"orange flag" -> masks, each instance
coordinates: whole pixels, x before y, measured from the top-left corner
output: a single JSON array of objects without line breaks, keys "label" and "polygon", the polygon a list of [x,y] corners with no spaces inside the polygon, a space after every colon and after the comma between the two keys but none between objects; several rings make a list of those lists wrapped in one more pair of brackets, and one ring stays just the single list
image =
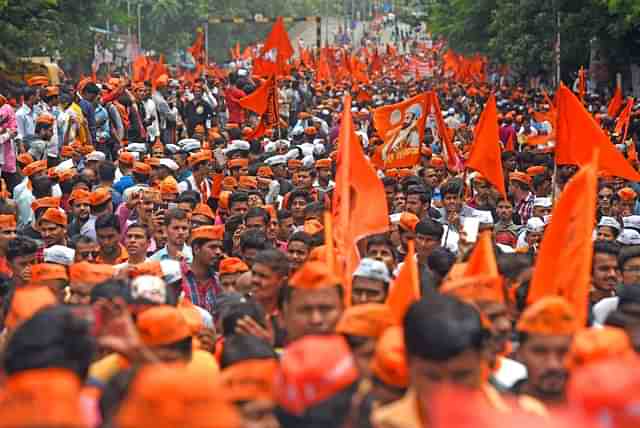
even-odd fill
[{"label": "orange flag", "polygon": [[621,87],[618,85],[616,85],[616,89],[614,95],[611,100],[608,106],[607,115],[611,118],[615,118],[617,114],[620,110],[623,104],[623,96]]},{"label": "orange flag", "polygon": [[411,239],[408,243],[408,249],[404,263],[397,277],[391,285],[387,299],[386,304],[391,310],[398,322],[402,323],[405,315],[411,304],[420,299],[420,287],[417,261],[414,248],[414,243]]},{"label": "orange flag", "polygon": [[514,136],[516,134],[510,133],[507,142],[505,146],[505,151],[515,151]]},{"label": "orange flag", "polygon": [[499,276],[497,264],[494,251],[491,232],[484,232],[479,235],[478,240],[466,264],[464,276],[486,275],[495,276]]},{"label": "orange flag", "polygon": [[316,76],[316,81],[319,82],[321,81],[330,82],[332,81],[331,72],[329,62],[327,56],[327,49],[322,47],[319,57],[317,65]]},{"label": "orange flag", "polygon": [[240,99],[239,104],[244,108],[252,111],[260,115],[264,114],[267,108],[268,104],[268,99],[269,93],[272,89],[273,83],[273,79],[270,79],[263,81],[259,88],[249,95]]},{"label": "orange flag", "polygon": [[506,193],[502,166],[496,103],[495,95],[491,94],[480,117],[479,121],[474,132],[474,139],[466,166],[478,172],[498,190],[502,196],[506,199]]},{"label": "orange flag", "polygon": [[132,67],[132,82],[143,82],[145,79],[147,71],[149,64],[148,58],[144,55],[138,55],[134,60]]},{"label": "orange flag", "polygon": [[344,255],[346,259],[345,282],[349,284],[346,288],[346,295],[350,296],[350,278],[358,263],[357,243],[362,237],[387,231],[389,227],[388,213],[384,188],[374,169],[365,156],[363,150],[354,130],[351,113],[351,96],[347,94],[345,98],[338,144],[336,184],[333,196],[332,209],[335,240],[339,253]]},{"label": "orange flag", "polygon": [[629,98],[626,106],[624,110],[620,114],[616,122],[615,131],[617,133],[620,135],[624,132],[624,137],[623,142],[625,138],[626,140],[626,135],[630,120],[633,106],[633,98]]},{"label": "orange flag", "polygon": [[628,148],[628,158],[630,161],[637,162],[638,160],[638,154],[636,149],[635,142],[632,141]]},{"label": "orange flag", "polygon": [[597,124],[592,116],[588,113],[575,95],[566,86],[561,85],[556,95],[558,116],[556,134],[556,164],[576,164],[582,166],[587,164],[592,160],[595,150],[599,151],[598,171],[633,181],[640,181],[640,174],[635,170],[615,147],[604,132]]},{"label": "orange flag", "polygon": [[528,303],[530,304],[545,296],[552,295],[562,296],[574,305],[576,314],[582,325],[586,325],[588,313],[588,298],[591,285],[593,241],[592,242],[593,227],[596,221],[595,214],[596,206],[597,176],[596,161],[583,166],[575,176],[569,181],[557,202],[552,214],[552,219],[543,237],[528,295]]},{"label": "orange flag", "polygon": [[584,100],[584,98],[586,94],[586,74],[584,69],[581,65],[579,72],[578,73],[578,88],[580,100]]},{"label": "orange flag", "polygon": [[186,50],[192,55],[196,64],[203,64],[205,61],[205,48],[204,31],[200,27],[197,31],[196,39],[193,45]]},{"label": "orange flag", "polygon": [[384,142],[379,148],[375,157],[377,166],[384,168],[401,168],[412,167],[418,163],[420,155],[420,146],[424,138],[424,133],[427,114],[427,99],[426,94],[421,94],[403,102],[378,108],[373,111],[373,125]]},{"label": "orange flag", "polygon": [[294,55],[294,50],[289,39],[282,17],[278,17],[265,41],[262,51],[263,55],[269,55],[271,61],[275,62],[278,75],[285,74],[286,68],[286,62]]},{"label": "orange flag", "polygon": [[463,163],[462,158],[453,143],[453,137],[450,130],[444,121],[442,114],[438,97],[436,93],[432,91],[427,94],[427,98],[429,107],[429,114],[433,115],[436,123],[442,146],[442,153],[447,166],[448,170],[456,172],[462,171],[463,167]]}]

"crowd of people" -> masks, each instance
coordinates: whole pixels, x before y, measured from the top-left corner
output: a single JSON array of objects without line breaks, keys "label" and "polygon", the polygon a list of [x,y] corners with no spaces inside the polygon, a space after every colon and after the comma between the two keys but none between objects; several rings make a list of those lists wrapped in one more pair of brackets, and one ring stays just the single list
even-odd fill
[{"label": "crowd of people", "polygon": [[[372,73],[368,83],[318,81],[313,68],[299,62],[288,76],[278,79],[279,123],[259,133],[261,116],[243,107],[243,99],[264,84],[247,68],[232,68],[225,76],[207,72],[193,81],[165,74],[152,81],[133,82],[125,75],[51,84],[46,76],[33,76],[19,93],[0,94],[0,166],[3,177],[0,204],[0,311],[1,339],[0,426],[10,428],[132,427],[317,428],[321,427],[396,428],[467,426],[590,426],[604,428],[640,426],[640,184],[604,173],[599,177],[588,320],[585,326],[572,303],[557,295],[530,302],[528,292],[540,247],[557,199],[579,167],[554,163],[553,92],[511,84],[495,69],[486,82],[460,82],[443,66],[441,42],[424,54],[415,42],[410,53],[400,55],[388,46],[382,73]],[[386,206],[389,231],[358,240],[359,260],[352,272],[333,243],[331,219],[337,195],[338,146],[350,115],[361,150],[371,159],[386,141],[374,125],[375,110],[434,90],[442,107],[442,118],[428,117],[416,164],[405,167],[375,167],[387,200],[369,201],[371,212]],[[478,120],[490,93],[496,95],[506,198],[480,173],[454,169],[438,123],[444,121],[461,160],[467,159]],[[585,93],[582,102],[636,169],[636,106],[622,135],[605,96]],[[500,278],[498,286],[464,281],[465,266],[487,238]],[[398,312],[396,292],[407,285],[404,270],[412,263],[418,267],[420,298]],[[396,70],[412,55],[432,65],[429,78]],[[354,96],[351,107],[343,101],[349,92]]]}]

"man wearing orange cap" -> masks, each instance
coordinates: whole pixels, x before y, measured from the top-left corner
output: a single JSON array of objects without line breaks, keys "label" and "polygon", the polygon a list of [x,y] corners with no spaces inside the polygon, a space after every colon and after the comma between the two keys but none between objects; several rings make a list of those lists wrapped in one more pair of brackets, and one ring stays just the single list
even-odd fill
[{"label": "man wearing orange cap", "polygon": [[224,291],[227,292],[235,291],[235,285],[239,276],[244,273],[249,271],[249,267],[240,259],[236,257],[228,257],[221,260],[219,264],[219,269],[220,283]]},{"label": "man wearing orange cap", "polygon": [[488,404],[499,409],[505,406],[497,391],[487,383],[486,375],[488,371],[487,347],[488,343],[486,332],[483,327],[480,314],[475,308],[450,296],[434,294],[411,305],[404,319],[404,343],[406,348],[409,383],[409,390],[402,399],[373,411],[371,419],[375,428],[417,428],[425,426],[421,421],[429,420],[429,411],[427,403],[431,403],[432,395],[440,386],[448,384],[469,388],[480,392]]},{"label": "man wearing orange cap", "polygon": [[100,246],[100,253],[96,261],[103,264],[116,265],[127,262],[128,258],[128,254],[126,249],[120,242],[120,223],[118,217],[112,214],[98,217],[95,223],[97,241]]},{"label": "man wearing orange cap", "polygon": [[197,192],[200,196],[202,203],[207,203],[208,199],[213,196],[212,193],[212,186],[208,176],[209,176],[211,157],[209,152],[201,151],[190,155],[187,160],[188,167],[192,170],[192,174],[183,181],[179,182],[179,189],[180,193],[189,190]]},{"label": "man wearing orange cap", "polygon": [[68,229],[69,236],[74,237],[80,234],[83,226],[89,219],[90,215],[90,205],[89,201],[90,197],[90,192],[83,189],[76,189],[71,192],[68,202],[71,208],[71,212],[72,218]]},{"label": "man wearing orange cap", "polygon": [[531,396],[548,405],[561,405],[565,400],[565,387],[568,377],[568,373],[565,364],[565,358],[570,348],[574,335],[580,327],[575,319],[574,310],[568,302],[560,297],[544,297],[527,308],[522,314],[516,328],[520,335],[520,343],[517,353],[518,358],[527,368],[527,379],[516,383],[513,388],[514,393]]},{"label": "man wearing orange cap", "polygon": [[526,224],[528,220],[532,215],[535,196],[530,190],[531,182],[531,177],[524,173],[520,172],[514,172],[509,175],[509,185],[508,190],[509,194],[513,199],[515,203],[515,210],[520,218],[521,224]]},{"label": "man wearing orange cap", "polygon": [[12,274],[11,269],[8,263],[7,256],[10,241],[16,238],[16,220],[14,215],[9,214],[0,215],[0,273],[9,278]]},{"label": "man wearing orange cap", "polygon": [[67,215],[59,208],[48,208],[40,218],[38,223],[38,227],[46,248],[57,245],[67,246],[67,224],[68,226]]},{"label": "man wearing orange cap", "polygon": [[217,274],[224,252],[223,246],[224,226],[217,225],[215,226],[202,226],[192,230],[191,235],[191,246],[193,253],[193,262],[190,266],[183,268],[183,289],[186,295],[194,305],[201,307],[214,316],[218,317],[217,296],[223,292]]},{"label": "man wearing orange cap", "polygon": [[344,310],[344,298],[341,280],[328,270],[324,262],[315,261],[305,263],[290,279],[285,289],[282,306],[284,326],[286,330],[286,339],[289,343],[308,335],[321,335],[333,332]]},{"label": "man wearing orange cap", "polygon": [[328,159],[321,159],[315,162],[315,166],[317,173],[317,177],[313,184],[313,188],[319,190],[323,193],[327,193],[331,191],[335,187],[335,183],[332,179],[332,163],[331,159],[327,158]]}]

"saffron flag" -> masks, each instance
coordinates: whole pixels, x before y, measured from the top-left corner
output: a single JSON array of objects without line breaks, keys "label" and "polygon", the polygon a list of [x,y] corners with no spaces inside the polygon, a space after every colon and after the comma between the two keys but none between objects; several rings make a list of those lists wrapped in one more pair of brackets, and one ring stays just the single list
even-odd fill
[{"label": "saffron flag", "polygon": [[561,164],[575,164],[581,166],[588,164],[591,160],[595,151],[599,151],[598,171],[633,181],[640,181],[640,175],[614,146],[604,132],[597,124],[578,99],[566,86],[561,85],[556,95],[557,106],[556,155],[556,163]]},{"label": "saffron flag", "polygon": [[411,239],[408,243],[408,250],[403,264],[397,277],[391,285],[387,299],[386,304],[394,315],[395,321],[402,322],[407,311],[411,304],[420,299],[420,289],[418,267],[414,247],[414,243]]},{"label": "saffron flag", "polygon": [[562,296],[574,305],[576,315],[581,324],[586,326],[588,314],[588,300],[591,284],[593,245],[592,240],[596,209],[597,175],[596,161],[585,165],[578,172],[566,185],[552,213],[551,221],[543,237],[528,295],[528,303],[531,304],[545,296]]},{"label": "saffron flag", "polygon": [[351,275],[356,268],[359,258],[356,246],[358,240],[366,236],[387,231],[389,226],[388,213],[384,188],[374,169],[365,156],[354,129],[351,113],[351,95],[345,97],[338,143],[336,165],[336,185],[333,196],[332,209],[335,240],[340,253],[346,257],[345,282],[347,286],[346,294],[350,296],[350,281]]},{"label": "saffron flag", "polygon": [[442,146],[442,153],[448,170],[455,172],[460,172],[464,168],[462,158],[453,143],[453,138],[450,130],[444,121],[441,110],[437,94],[434,92],[429,92],[427,95],[429,106],[429,114],[432,115],[435,121],[438,133]]},{"label": "saffron flag", "polygon": [[400,103],[381,107],[373,111],[373,124],[383,141],[382,145],[377,149],[378,153],[374,156],[376,165],[383,168],[404,168],[414,166],[419,160],[421,143],[424,139],[424,133],[427,114],[427,99],[426,94],[422,94]]},{"label": "saffron flag", "polygon": [[626,106],[619,116],[616,122],[615,131],[618,135],[623,135],[623,142],[626,138],[626,136],[631,117],[631,114],[633,106],[633,98],[629,98]]},{"label": "saffron flag", "polygon": [[583,101],[586,94],[586,73],[583,67],[581,65],[581,67],[578,74],[578,89],[580,100]]},{"label": "saffron flag", "polygon": [[506,199],[506,194],[503,170],[502,171],[501,150],[499,140],[499,133],[495,95],[491,94],[480,117],[479,121],[474,132],[474,138],[469,157],[467,161],[466,166],[478,172],[498,190],[502,196]]},{"label": "saffron flag", "polygon": [[276,128],[279,124],[279,111],[277,85],[275,75],[273,75],[262,83],[260,87],[251,94],[239,100],[239,104],[244,108],[252,111],[261,116],[260,121],[254,132],[250,137],[250,139],[260,138],[269,129]]},{"label": "saffron flag", "polygon": [[204,31],[200,27],[197,31],[196,39],[193,45],[186,50],[192,55],[196,64],[205,64],[205,48]]},{"label": "saffron flag", "polygon": [[271,68],[268,69],[273,71],[278,75],[282,75],[286,74],[286,63],[294,55],[294,50],[289,39],[282,17],[278,17],[265,41],[262,51],[262,55],[266,61],[272,64]]},{"label": "saffron flag", "polygon": [[616,89],[614,95],[611,100],[608,106],[607,115],[611,118],[615,118],[620,110],[623,104],[623,96],[621,87],[618,85],[616,85]]}]

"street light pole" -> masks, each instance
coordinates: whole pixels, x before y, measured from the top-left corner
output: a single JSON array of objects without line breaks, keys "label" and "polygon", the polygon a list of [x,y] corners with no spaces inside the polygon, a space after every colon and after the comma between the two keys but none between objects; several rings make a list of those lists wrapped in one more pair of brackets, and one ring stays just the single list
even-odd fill
[{"label": "street light pole", "polygon": [[138,29],[138,42],[141,52],[142,50],[142,26],[141,28],[142,21],[142,17],[141,13],[142,3],[138,3],[137,8]]}]

